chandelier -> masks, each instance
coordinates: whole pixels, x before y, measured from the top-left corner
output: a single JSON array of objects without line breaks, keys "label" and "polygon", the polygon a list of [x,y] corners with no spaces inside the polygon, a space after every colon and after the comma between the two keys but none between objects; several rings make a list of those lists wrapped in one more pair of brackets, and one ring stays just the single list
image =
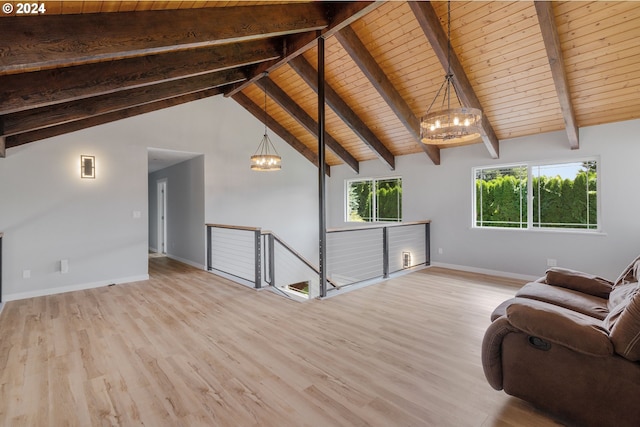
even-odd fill
[{"label": "chandelier", "polygon": [[251,170],[260,171],[276,171],[281,169],[281,156],[279,156],[267,133],[267,92],[265,86],[264,93],[264,115],[265,113],[264,124],[265,128],[263,137],[255,153],[251,157]]},{"label": "chandelier", "polygon": [[[451,16],[449,0],[448,5],[448,19],[447,52],[448,57],[447,74],[444,81],[430,105],[426,114],[420,118],[420,138],[423,143],[436,145],[465,143],[473,140],[480,136],[482,117],[482,112],[479,108],[463,107],[457,93],[453,76],[451,72],[451,43],[450,28]],[[457,104],[451,105],[452,92]],[[442,93],[442,99],[440,105],[435,105]]]}]

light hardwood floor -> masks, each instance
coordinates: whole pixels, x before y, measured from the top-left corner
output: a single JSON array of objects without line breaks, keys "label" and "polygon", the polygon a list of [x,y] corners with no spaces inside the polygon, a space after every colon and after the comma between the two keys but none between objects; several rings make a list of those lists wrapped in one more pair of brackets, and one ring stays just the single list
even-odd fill
[{"label": "light hardwood floor", "polygon": [[480,359],[481,340],[494,307],[517,291],[514,282],[432,268],[321,301],[295,303],[267,291],[258,292],[165,258],[150,259],[151,280],[7,303],[0,317],[0,426],[310,426],[314,427],[335,426],[560,426],[524,402],[494,390],[485,382]]}]

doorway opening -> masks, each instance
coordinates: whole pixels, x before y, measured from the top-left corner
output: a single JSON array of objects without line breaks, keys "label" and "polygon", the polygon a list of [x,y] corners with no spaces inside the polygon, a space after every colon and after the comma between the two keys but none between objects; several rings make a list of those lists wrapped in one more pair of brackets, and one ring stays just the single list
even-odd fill
[{"label": "doorway opening", "polygon": [[156,253],[159,255],[166,255],[168,246],[167,241],[167,178],[157,179],[157,249]]}]

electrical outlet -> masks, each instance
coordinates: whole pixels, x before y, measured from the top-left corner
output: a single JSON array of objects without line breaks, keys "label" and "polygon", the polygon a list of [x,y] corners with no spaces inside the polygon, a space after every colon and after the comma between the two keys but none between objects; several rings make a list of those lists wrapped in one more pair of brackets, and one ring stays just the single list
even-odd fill
[{"label": "electrical outlet", "polygon": [[438,254],[443,254],[443,248],[438,248]]},{"label": "electrical outlet", "polygon": [[23,279],[29,279],[31,276],[31,270],[26,269],[24,270],[23,271]]},{"label": "electrical outlet", "polygon": [[557,260],[555,259],[547,259],[547,266],[550,267],[556,267],[557,265]]}]

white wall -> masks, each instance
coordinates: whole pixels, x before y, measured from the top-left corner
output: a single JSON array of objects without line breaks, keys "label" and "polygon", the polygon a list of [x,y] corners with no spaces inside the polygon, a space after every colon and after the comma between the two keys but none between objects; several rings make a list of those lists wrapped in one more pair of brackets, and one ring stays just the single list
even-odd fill
[{"label": "white wall", "polygon": [[[0,160],[0,227],[4,232],[3,299],[8,300],[42,294],[44,290],[51,293],[130,280],[146,278],[146,167],[146,150],[119,139],[101,142],[87,133],[76,133],[66,137],[7,150],[7,158]],[[80,179],[80,154],[96,155],[96,179]],[[69,273],[60,273],[59,262],[63,259],[69,260]],[[23,278],[23,270],[30,270],[31,278]],[[133,211],[141,212],[140,219],[133,219]]]},{"label": "white wall", "polygon": [[[205,221],[210,222],[263,227],[275,231],[305,256],[317,260],[317,180],[315,167],[272,133],[272,139],[283,158],[283,170],[277,173],[260,173],[249,170],[249,158],[257,148],[264,130],[263,125],[233,100],[218,96],[131,118],[7,150],[7,157],[0,160],[0,228],[4,233],[3,300],[7,300],[145,278],[147,274],[148,226],[147,147],[163,148],[204,154],[205,192]],[[80,154],[96,155],[98,177],[94,180],[80,180],[79,175]],[[63,258],[69,260],[69,274],[60,274],[57,263]],[[22,271],[31,269],[31,279],[22,279]],[[133,219],[133,211],[141,212],[141,219]]]},{"label": "white wall", "polygon": [[[459,266],[473,270],[489,270],[530,277],[541,276],[546,271],[548,258],[556,259],[559,265],[613,278],[640,252],[640,199],[636,194],[639,183],[638,172],[640,120],[626,122],[580,129],[580,150],[570,150],[565,132],[559,132],[504,141],[500,145],[500,159],[492,161],[483,145],[447,149],[441,151],[441,166],[434,166],[424,153],[397,158],[396,171],[390,171],[378,161],[370,161],[361,165],[360,177],[403,176],[403,209],[405,221],[431,219],[432,263]],[[517,230],[483,230],[471,228],[472,168],[476,166],[507,164],[520,161],[557,160],[568,161],[594,155],[600,157],[600,168],[602,215],[602,234],[537,232]],[[344,179],[356,177],[347,167],[333,167],[329,187],[330,227],[344,226]]]}]

